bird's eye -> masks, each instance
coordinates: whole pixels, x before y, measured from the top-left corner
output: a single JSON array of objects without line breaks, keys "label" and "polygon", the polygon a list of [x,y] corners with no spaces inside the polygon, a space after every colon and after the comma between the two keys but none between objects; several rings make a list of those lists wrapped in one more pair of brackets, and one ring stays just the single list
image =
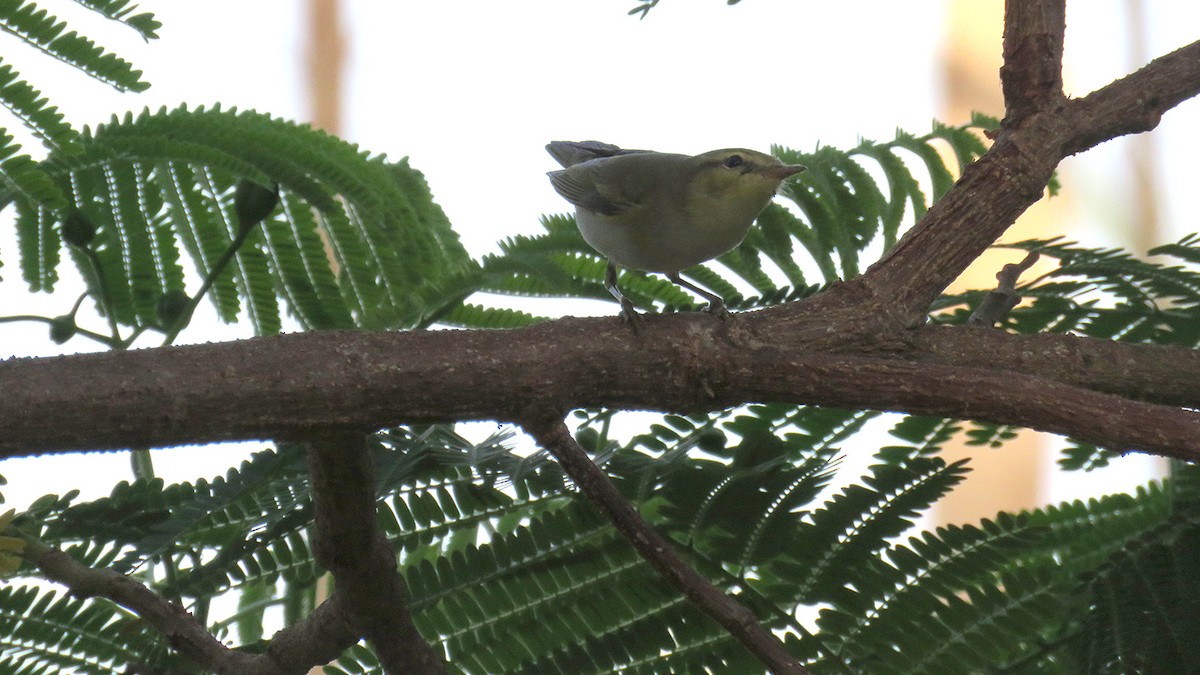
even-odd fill
[{"label": "bird's eye", "polygon": [[740,155],[735,155],[730,156],[724,160],[723,165],[727,168],[736,168],[744,164],[745,162],[744,158]]}]

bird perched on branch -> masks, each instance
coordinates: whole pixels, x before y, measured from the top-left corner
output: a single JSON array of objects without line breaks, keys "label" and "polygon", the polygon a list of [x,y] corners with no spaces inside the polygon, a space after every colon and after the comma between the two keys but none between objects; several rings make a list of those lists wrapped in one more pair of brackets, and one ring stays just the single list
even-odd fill
[{"label": "bird perched on branch", "polygon": [[728,313],[722,298],[679,277],[680,271],[730,251],[744,239],[753,222],[786,179],[806,169],[801,165],[786,165],[775,157],[747,149],[720,149],[693,156],[626,149],[595,141],[572,142],[554,141],[545,148],[564,169],[547,173],[555,190],[576,208],[576,222],[585,241],[609,260],[604,285],[620,303],[622,317],[633,322],[638,314],[617,286],[617,266],[661,274],[677,284],[691,290],[710,301],[706,311],[720,316]]}]

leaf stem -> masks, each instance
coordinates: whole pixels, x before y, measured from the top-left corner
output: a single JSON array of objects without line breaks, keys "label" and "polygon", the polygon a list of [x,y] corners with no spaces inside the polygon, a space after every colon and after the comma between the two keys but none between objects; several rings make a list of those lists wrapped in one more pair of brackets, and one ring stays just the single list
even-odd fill
[{"label": "leaf stem", "polygon": [[166,333],[162,346],[168,346],[172,344],[182,329],[189,324],[194,312],[205,295],[212,287],[216,279],[234,258],[237,253],[248,238],[250,233],[255,230],[254,226],[240,228],[238,233],[220,257],[210,269],[196,295],[190,299],[187,305]]}]

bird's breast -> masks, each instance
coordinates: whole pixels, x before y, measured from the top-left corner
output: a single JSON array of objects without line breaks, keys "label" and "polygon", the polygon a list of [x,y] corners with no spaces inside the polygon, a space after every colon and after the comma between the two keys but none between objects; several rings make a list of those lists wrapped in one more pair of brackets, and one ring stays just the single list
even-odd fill
[{"label": "bird's breast", "polygon": [[654,218],[652,209],[640,209],[613,217],[603,215],[581,209],[577,210],[577,222],[582,235],[590,246],[620,266],[651,272],[675,273],[721,255],[736,247],[744,238],[757,213],[744,214],[716,205],[707,205],[714,208],[690,208],[665,210],[672,215]]}]

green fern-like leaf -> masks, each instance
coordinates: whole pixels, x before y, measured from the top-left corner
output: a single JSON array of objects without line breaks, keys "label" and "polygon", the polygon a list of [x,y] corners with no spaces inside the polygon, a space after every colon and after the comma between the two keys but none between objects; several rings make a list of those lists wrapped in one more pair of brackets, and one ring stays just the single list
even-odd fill
[{"label": "green fern-like leaf", "polygon": [[327,675],[356,675],[380,672],[381,666],[377,657],[366,645],[359,644],[353,646],[338,659],[336,666],[325,666],[321,671]]},{"label": "green fern-like leaf", "polygon": [[301,200],[290,194],[282,196],[283,205],[281,217],[269,219],[263,223],[263,249],[272,267],[271,274],[280,284],[280,294],[302,324],[317,329],[349,328],[353,326],[353,318],[328,260],[316,220],[311,209]]},{"label": "green fern-like leaf", "polygon": [[1128,542],[1109,562],[1087,578],[1085,583],[1093,604],[1085,625],[1085,638],[1077,647],[1080,660],[1086,663],[1088,672],[1146,672],[1156,670],[1155,664],[1173,664],[1177,672],[1191,672],[1200,668],[1200,651],[1197,647],[1196,635],[1200,622],[1200,586],[1197,582],[1197,555],[1200,551],[1200,528],[1194,518],[1180,518]]},{"label": "green fern-like leaf", "polygon": [[832,476],[828,459],[815,458],[797,467],[780,467],[778,462],[731,472],[721,463],[699,462],[671,474],[660,495],[668,500],[669,506],[663,510],[663,515],[678,523],[687,545],[710,558],[735,561],[739,568],[744,569],[777,555],[786,542],[796,535],[794,511],[808,504]]},{"label": "green fern-like leaf", "polygon": [[161,23],[156,20],[153,14],[148,12],[133,13],[138,9],[138,5],[134,4],[134,0],[74,0],[79,4],[88,8],[112,20],[120,22],[134,29],[145,39],[149,40],[158,38],[156,31],[161,27]]},{"label": "green fern-like leaf", "polygon": [[7,673],[45,673],[72,672],[102,675],[113,672],[114,667],[135,662],[164,665],[178,662],[166,656],[165,641],[145,624],[131,618],[117,606],[107,601],[79,600],[50,591],[27,586],[0,588],[0,670]]},{"label": "green fern-like leaf", "polygon": [[1048,533],[1049,550],[1061,555],[1064,567],[1072,573],[1081,574],[1094,569],[1123,547],[1127,541],[1158,525],[1169,517],[1171,506],[1170,493],[1159,483],[1152,483],[1138,489],[1135,494],[1117,494],[1091,499],[1086,502],[1077,500],[1031,511],[1025,514],[1031,525],[1045,527]]},{"label": "green fern-like leaf", "polygon": [[[1018,292],[1033,301],[1030,305],[1019,307],[1006,318],[1007,326],[1022,332],[1079,332],[1090,336],[1123,341],[1179,344],[1191,347],[1200,344],[1200,331],[1195,320],[1200,301],[1200,270],[1196,270],[1197,240],[1191,236],[1177,243],[1153,249],[1154,253],[1174,257],[1183,264],[1168,264],[1140,260],[1119,249],[1090,249],[1057,239],[1020,242],[1008,246],[1059,260],[1058,268],[1018,287]],[[942,306],[964,301],[965,295],[943,301]],[[955,322],[966,315],[961,310],[947,318]]]},{"label": "green fern-like leaf", "polygon": [[869,666],[878,673],[926,673],[931,675],[953,671],[976,672],[1018,651],[1022,646],[1035,644],[1043,639],[1043,632],[1060,621],[1068,606],[1062,602],[1062,578],[1050,565],[1033,568],[1018,568],[1001,575],[999,583],[968,588],[965,599],[954,596],[947,599],[933,611],[935,619],[919,626],[910,625],[903,645],[898,649],[884,653]]},{"label": "green fern-like leaf", "polygon": [[[982,595],[993,594],[1000,573],[1008,564],[1014,554],[1036,550],[1042,530],[1028,526],[1025,521],[1003,516],[995,521],[983,521],[978,528],[972,526],[943,528],[910,538],[908,545],[895,545],[886,551],[886,562],[883,557],[859,570],[835,598],[833,608],[822,612],[819,623],[823,639],[835,655],[831,661],[855,671],[874,671],[896,653],[918,654],[920,649],[936,648],[918,644],[907,636],[913,631],[912,622],[921,622],[924,626],[918,635],[966,628],[965,622],[931,628],[936,616],[972,589],[989,588]],[[1024,646],[1027,636],[1021,636],[1000,652],[1013,655]],[[979,664],[979,653],[955,656]],[[969,651],[973,645],[958,645],[951,649]],[[822,672],[838,672],[831,662]],[[965,608],[959,606],[959,619],[965,618]],[[899,668],[900,672],[919,672],[915,669]]]},{"label": "green fern-like leaf", "polygon": [[[106,51],[87,38],[67,29],[67,25],[33,3],[25,0],[1,0],[0,5],[0,28],[20,38],[32,46],[120,90],[137,91],[145,90],[150,85],[140,79],[141,72],[134,69],[130,63]],[[146,24],[145,20],[139,20],[139,24]]]},{"label": "green fern-like leaf", "polygon": [[960,431],[963,426],[961,422],[941,418],[918,416],[906,416],[891,429],[891,434],[908,445],[883,446],[876,456],[887,463],[902,465],[913,457],[923,457],[935,455],[944,445]]},{"label": "green fern-like leaf", "polygon": [[8,64],[0,63],[0,102],[29,129],[35,134],[48,149],[68,153],[76,150],[79,139],[79,133],[65,121],[63,115],[34,89]]},{"label": "green fern-like leaf", "polygon": [[[208,180],[202,167],[193,167],[181,162],[158,162],[154,172],[167,212],[166,222],[170,223],[178,242],[182,243],[197,269],[203,274],[208,274],[231,243],[228,228],[223,226],[218,212],[220,204],[211,192],[198,189],[204,185],[212,186],[212,181]],[[223,275],[215,278],[209,293],[219,318],[228,322],[235,321],[241,305],[232,276]],[[181,283],[177,290],[184,290]]]},{"label": "green fern-like leaf", "polygon": [[885,545],[887,538],[898,535],[912,525],[912,518],[947,492],[962,479],[967,471],[964,460],[947,465],[939,459],[912,459],[905,468],[885,464],[876,466],[862,482],[845,488],[821,509],[813,513],[811,524],[800,523],[787,555],[775,559],[761,571],[764,592],[789,596],[810,604],[829,598],[847,577],[849,561],[862,560]]},{"label": "green fern-like leaf", "polygon": [[[280,331],[280,300],[305,327],[415,325],[435,301],[427,291],[473,267],[419,173],[407,165],[365,155],[355,147],[317,131],[255,113],[185,108],[126,117],[82,134],[79,153],[54,153],[41,167],[100,228],[91,246],[101,263],[103,284],[85,255],[74,256],[93,289],[120,323],[135,326],[154,325],[153,309],[157,298],[170,291],[185,291],[177,261],[182,251],[169,245],[171,231],[202,277],[209,275],[239,236],[232,203],[235,184],[242,179],[280,187],[284,211],[272,217],[237,250],[231,265],[213,281],[210,294],[220,317],[229,322],[244,314],[260,334]],[[58,238],[46,235],[57,215],[38,200],[10,190],[7,197],[17,203],[23,269],[38,288],[50,288],[56,276]],[[327,259],[319,230],[325,234],[333,252],[333,262]],[[335,262],[342,274],[335,283],[331,270]]]}]

